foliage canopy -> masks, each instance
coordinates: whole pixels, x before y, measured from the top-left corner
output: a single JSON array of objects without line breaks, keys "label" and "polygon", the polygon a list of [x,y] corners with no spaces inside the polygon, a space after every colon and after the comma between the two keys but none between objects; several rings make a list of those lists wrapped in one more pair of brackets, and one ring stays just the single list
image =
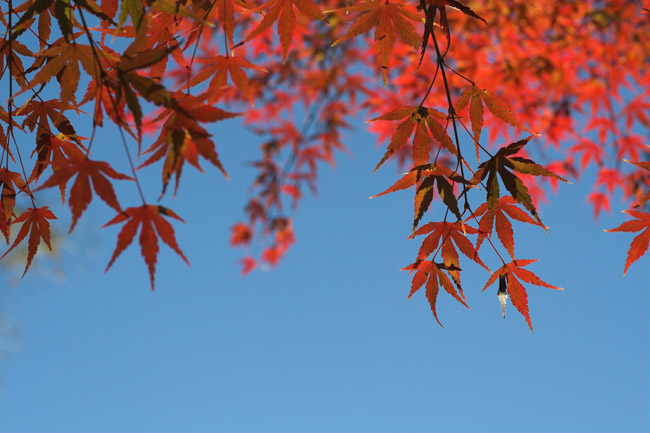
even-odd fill
[{"label": "foliage canopy", "polygon": [[[254,240],[265,245],[261,257],[246,256],[242,260],[244,274],[254,269],[259,260],[275,266],[295,241],[288,203],[297,204],[306,188],[315,190],[320,163],[333,163],[337,151],[346,149],[342,133],[360,116],[369,119],[369,127],[387,147],[375,170],[393,159],[407,172],[378,196],[404,190],[413,194],[414,212],[411,236],[423,239],[414,262],[405,268],[413,274],[410,296],[423,287],[437,322],[436,301],[440,288],[467,307],[461,281],[461,259],[475,262],[489,273],[485,288],[499,280],[498,294],[504,310],[508,296],[532,329],[525,284],[557,289],[525,267],[537,261],[517,256],[513,221],[546,228],[537,211],[537,203],[545,197],[545,183],[554,188],[594,166],[598,174],[589,198],[596,215],[611,208],[610,198],[619,190],[633,207],[627,212],[634,218],[611,231],[641,232],[632,240],[624,271],[647,251],[650,240],[650,215],[642,206],[650,200],[647,135],[650,131],[650,12],[639,3],[620,0],[565,2],[420,0],[408,2],[391,1],[273,0],[260,4],[244,0],[30,0],[20,3],[7,1],[0,14],[5,30],[0,48],[0,69],[6,97],[0,110],[1,186],[0,227],[9,247],[3,257],[24,241],[28,244],[27,271],[41,242],[50,247],[50,220],[56,218],[38,191],[56,187],[72,212],[71,232],[96,195],[117,213],[105,226],[123,224],[107,270],[137,235],[153,288],[160,239],[187,262],[176,240],[171,222],[184,221],[171,209],[153,203],[139,183],[140,168],[160,166],[160,197],[167,196],[170,180],[176,193],[186,164],[202,171],[201,162],[213,165],[227,177],[208,125],[215,122],[232,122],[235,117],[260,136],[260,154],[254,165],[258,172],[243,220],[232,227],[231,245],[244,247]],[[97,130],[109,124],[118,127],[123,149],[114,162],[94,159]],[[113,185],[117,181],[132,182],[142,202],[123,207]],[[115,170],[117,159],[128,161],[129,174]],[[492,271],[484,256],[495,258],[501,263]],[[19,197],[28,204],[27,210],[15,204]]]}]

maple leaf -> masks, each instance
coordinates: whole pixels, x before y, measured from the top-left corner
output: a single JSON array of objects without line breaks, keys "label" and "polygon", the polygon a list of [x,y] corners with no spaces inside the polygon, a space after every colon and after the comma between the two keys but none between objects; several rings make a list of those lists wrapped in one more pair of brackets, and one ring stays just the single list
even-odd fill
[{"label": "maple leaf", "polygon": [[19,244],[22,242],[29,231],[30,235],[28,242],[28,253],[26,266],[23,275],[25,275],[37,251],[39,245],[42,239],[51,251],[50,236],[50,225],[47,219],[57,219],[55,215],[51,212],[47,206],[37,208],[29,208],[18,217],[11,224],[23,223],[11,247],[0,257],[0,261],[3,258]]},{"label": "maple leaf", "polygon": [[570,182],[528,159],[521,157],[513,156],[524,148],[533,135],[501,148],[497,153],[488,160],[479,165],[479,168],[470,182],[475,185],[487,177],[487,196],[486,201],[490,210],[494,211],[498,205],[498,200],[500,196],[497,172],[504,185],[514,199],[525,207],[537,221],[546,230],[537,212],[528,190],[519,177],[507,169],[510,169],[523,174],[539,176],[548,176],[569,183]]},{"label": "maple leaf", "polygon": [[13,40],[4,39],[0,41],[0,71],[4,71],[6,66],[11,62],[12,66],[12,78],[22,87],[27,86],[28,82],[25,78],[25,70],[21,59],[21,55],[28,57],[32,57],[35,55],[23,44],[14,39]]},{"label": "maple leaf", "polygon": [[[54,78],[60,76],[62,81],[65,79],[65,85],[61,85],[61,95],[60,102],[64,103],[71,100],[78,87],[80,76],[80,65],[89,76],[96,80],[101,80],[98,65],[105,70],[109,69],[116,58],[110,52],[75,42],[74,44],[59,40],[39,54],[34,64],[29,70],[39,70],[34,76],[14,97],[38,86],[45,84]],[[97,58],[94,53],[100,54]],[[61,0],[56,3],[63,3]]]},{"label": "maple leaf", "polygon": [[242,68],[247,68],[267,72],[266,70],[246,60],[242,57],[232,56],[224,56],[221,55],[211,58],[212,63],[191,79],[185,87],[189,88],[206,80],[212,76],[209,86],[209,91],[213,94],[217,94],[227,87],[227,78],[229,73],[232,82],[246,97],[252,106],[254,106],[252,95],[249,86],[249,80],[246,74]]},{"label": "maple leaf", "polygon": [[145,204],[141,206],[128,208],[106,223],[103,227],[126,222],[119,233],[116,248],[105,270],[107,272],[117,258],[132,242],[140,227],[140,239],[141,253],[148,267],[150,278],[151,288],[154,289],[154,277],[158,251],[158,237],[171,248],[189,265],[189,262],[177,244],[172,226],[163,216],[170,217],[185,222],[177,214],[165,207]]},{"label": "maple leaf", "polygon": [[123,53],[115,67],[118,90],[118,104],[123,96],[126,104],[133,115],[138,134],[138,139],[142,138],[142,122],[143,114],[138,95],[143,97],[147,101],[159,106],[181,110],[182,108],[174,94],[154,79],[138,74],[138,70],[152,67],[165,59],[174,51],[179,48],[175,41],[164,44],[154,49],[147,49],[146,44],[146,34],[138,33],[135,39]]},{"label": "maple leaf", "polygon": [[420,106],[404,106],[391,111],[381,116],[366,121],[371,122],[380,120],[391,121],[395,121],[405,119],[397,128],[392,137],[386,152],[372,173],[376,172],[381,165],[407,142],[415,127],[416,131],[413,147],[413,158],[417,165],[426,164],[429,160],[429,136],[426,130],[427,126],[436,141],[455,156],[456,154],[456,148],[450,138],[445,129],[436,119],[443,120],[447,120],[447,115],[437,110]]},{"label": "maple leaf", "polygon": [[31,196],[28,186],[19,173],[10,171],[5,168],[0,168],[1,203],[0,210],[0,230],[5,236],[7,243],[9,243],[10,229],[10,223],[15,205],[17,193],[21,191]]},{"label": "maple leaf", "polygon": [[650,214],[647,212],[628,210],[622,211],[637,219],[624,222],[619,226],[613,229],[603,230],[606,232],[636,232],[644,230],[634,238],[629,248],[623,274],[625,275],[630,265],[643,256],[648,249],[650,242]]},{"label": "maple leaf", "polygon": [[[444,327],[440,321],[437,314],[436,306],[440,285],[455,299],[467,308],[470,309],[466,301],[459,284],[453,284],[449,277],[444,272],[460,271],[459,267],[452,265],[448,265],[431,261],[422,261],[418,260],[413,264],[401,270],[416,271],[413,278],[411,286],[411,290],[408,296],[409,300],[414,293],[415,293],[426,283],[426,296],[434,316],[440,326]],[[455,277],[451,279],[456,283]]]},{"label": "maple leaf", "polygon": [[488,110],[496,117],[507,123],[531,132],[521,126],[509,104],[497,96],[486,90],[482,90],[475,85],[473,83],[462,92],[456,104],[456,110],[461,111],[469,104],[469,112],[475,144],[477,159],[479,154],[479,142],[482,129],[484,122],[484,111],[483,102],[487,106]]},{"label": "maple leaf", "polygon": [[257,266],[257,262],[254,258],[250,256],[245,256],[247,257],[242,258],[239,263],[242,265],[242,276],[244,276],[248,274],[254,270]]},{"label": "maple leaf", "polygon": [[249,244],[253,236],[253,232],[251,228],[247,225],[240,222],[235,224],[231,228],[231,233],[232,231],[230,242],[231,246],[241,245],[245,245]]},{"label": "maple leaf", "polygon": [[[648,190],[636,203],[633,207],[635,208],[639,207],[644,204],[648,201],[650,200],[650,190]],[[630,163],[647,171],[650,171],[650,162],[638,162],[626,160],[623,161]]]},{"label": "maple leaf", "polygon": [[[37,181],[48,166],[51,166],[53,171],[56,171],[57,167],[65,165],[67,160],[71,158],[84,158],[82,150],[86,150],[78,140],[70,141],[70,137],[63,134],[51,135],[53,134],[39,134],[35,143],[38,144],[32,154],[37,153],[37,158],[36,163],[32,172],[27,182]],[[65,184],[60,184],[60,189],[62,201],[64,203],[65,191]]]},{"label": "maple leaf", "polygon": [[375,27],[374,39],[376,44],[377,58],[382,72],[383,85],[386,86],[387,80],[387,72],[389,68],[389,60],[393,50],[396,33],[402,41],[416,50],[420,44],[420,38],[411,21],[420,23],[424,20],[419,14],[409,9],[410,5],[403,3],[384,1],[365,1],[345,8],[327,11],[331,12],[344,10],[348,12],[363,12],[350,27],[344,35],[331,45],[334,46],[365,33]]},{"label": "maple leaf", "polygon": [[522,268],[538,260],[519,259],[507,264],[506,264],[492,274],[483,289],[484,291],[495,282],[497,278],[500,278],[500,283],[499,292],[502,296],[503,287],[501,278],[504,278],[507,283],[507,294],[509,294],[513,306],[523,315],[532,331],[533,329],[529,313],[527,293],[525,288],[517,278],[525,282],[538,286],[558,290],[563,290],[563,288],[551,285],[545,282],[531,271]]},{"label": "maple leaf", "polygon": [[452,172],[448,167],[431,164],[426,164],[414,168],[407,173],[392,186],[386,190],[369,198],[375,198],[396,191],[409,188],[417,184],[415,203],[415,213],[413,225],[413,230],[415,230],[419,222],[429,207],[432,201],[434,192],[434,185],[436,185],[438,193],[440,197],[448,208],[458,219],[461,219],[457,201],[453,191],[452,182],[468,183],[458,173]]},{"label": "maple leaf", "polygon": [[459,269],[450,269],[449,273],[453,278],[462,294],[460,279],[459,256],[457,248],[467,257],[474,261],[489,271],[489,269],[480,258],[477,251],[467,237],[467,234],[476,234],[477,230],[469,226],[464,225],[460,220],[454,223],[444,222],[434,222],[426,224],[416,231],[412,237],[429,234],[423,241],[417,255],[417,260],[425,260],[430,254],[435,252],[434,260],[439,250],[445,266],[457,268]]},{"label": "maple leaf", "polygon": [[256,28],[247,36],[243,42],[249,41],[268,29],[277,21],[277,31],[283,51],[283,61],[286,59],[296,25],[296,18],[294,6],[304,15],[316,20],[320,20],[324,19],[324,14],[316,4],[311,0],[271,0],[256,8],[249,11],[252,12],[257,12],[268,9],[262,20]]},{"label": "maple leaf", "polygon": [[49,126],[49,120],[54,126],[60,133],[73,140],[79,144],[75,129],[63,112],[75,108],[67,102],[63,101],[55,100],[38,101],[32,100],[16,112],[17,115],[23,115],[27,117],[22,121],[22,126],[27,128],[32,132],[37,125],[37,135],[52,132]]},{"label": "maple leaf", "polygon": [[535,225],[539,225],[539,223],[515,205],[516,201],[510,196],[502,196],[497,202],[495,208],[490,208],[488,203],[484,203],[479,206],[471,217],[466,220],[473,219],[477,219],[482,215],[478,223],[478,236],[476,246],[477,251],[486,237],[490,237],[494,225],[499,239],[510,255],[514,260],[514,237],[512,225],[508,218]]},{"label": "maple leaf", "polygon": [[219,159],[210,134],[197,122],[213,122],[230,118],[240,115],[239,113],[230,113],[215,107],[202,104],[199,99],[188,95],[178,101],[180,109],[163,113],[169,116],[162,127],[159,137],[143,154],[151,153],[150,157],[137,168],[139,169],[149,165],[165,157],[162,174],[163,180],[163,186],[162,195],[166,192],[167,185],[172,175],[176,174],[175,191],[177,191],[183,167],[186,161],[202,172],[199,162],[199,156],[203,157],[214,165],[228,178],[227,174]]},{"label": "maple leaf", "polygon": [[233,40],[235,22],[234,11],[237,6],[244,9],[248,9],[248,6],[244,0],[216,0],[216,7],[221,25],[231,44],[234,45]]},{"label": "maple leaf", "polygon": [[91,180],[94,190],[103,201],[118,212],[122,210],[117,200],[112,184],[106,176],[114,179],[127,180],[134,180],[131,177],[117,172],[105,161],[94,161],[87,158],[78,156],[67,159],[63,164],[57,165],[56,170],[52,176],[40,186],[38,190],[50,187],[66,185],[73,176],[78,175],[70,191],[69,198],[69,204],[72,214],[72,222],[69,230],[71,233],[77,222],[89,204],[92,199]]}]

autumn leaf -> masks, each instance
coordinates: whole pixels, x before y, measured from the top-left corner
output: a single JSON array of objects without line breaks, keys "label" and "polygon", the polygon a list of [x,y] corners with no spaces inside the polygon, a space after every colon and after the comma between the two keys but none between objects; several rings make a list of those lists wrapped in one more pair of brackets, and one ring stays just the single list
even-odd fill
[{"label": "autumn leaf", "polygon": [[21,125],[32,132],[36,127],[37,135],[48,133],[54,135],[48,123],[51,122],[60,134],[80,145],[79,139],[74,128],[67,117],[63,114],[65,110],[71,110],[74,106],[67,102],[54,99],[55,100],[42,100],[36,101],[32,100],[20,109],[17,114],[26,116]]},{"label": "autumn leaf", "polygon": [[1,203],[0,210],[0,230],[5,236],[7,243],[9,243],[10,229],[10,224],[14,209],[17,195],[19,192],[23,192],[31,196],[28,186],[19,173],[10,171],[5,168],[0,168]]},{"label": "autumn leaf", "polygon": [[456,156],[456,148],[444,128],[439,122],[439,120],[448,118],[445,114],[433,109],[420,106],[405,106],[393,110],[381,116],[368,120],[368,122],[372,122],[381,120],[388,121],[394,121],[405,119],[397,128],[390,141],[387,151],[374,169],[373,174],[389,158],[403,146],[405,145],[415,128],[416,132],[413,147],[414,162],[419,165],[428,163],[430,158],[429,153],[430,148],[428,132],[426,130],[427,125],[435,140],[451,153]]},{"label": "autumn leaf", "polygon": [[[467,234],[476,234],[477,230],[465,225],[460,221],[454,223],[444,222],[435,222],[429,223],[417,230],[413,236],[428,234],[420,247],[415,263],[404,269],[419,271],[413,276],[411,295],[420,288],[433,268],[431,267],[439,251],[443,262],[436,264],[437,273],[442,285],[449,293],[466,306],[466,300],[461,285],[458,249],[463,254],[489,271],[478,255],[472,244],[467,237]],[[427,296],[435,316],[437,317],[435,310],[435,299],[438,289],[437,281],[430,281],[427,287]],[[446,270],[458,291],[450,289],[454,288],[445,282],[446,276],[439,271],[442,269]],[[432,261],[425,261],[433,253]],[[421,266],[425,266],[425,271],[421,270]]]},{"label": "autumn leaf", "polygon": [[23,13],[17,23],[14,24],[12,30],[12,38],[15,39],[19,37],[23,32],[29,28],[29,27],[25,25],[27,22],[35,16],[38,16],[49,8],[55,0],[34,0]]},{"label": "autumn leaf", "polygon": [[472,125],[473,136],[477,158],[480,162],[479,147],[480,137],[484,121],[484,108],[482,103],[481,94],[482,93],[476,86],[472,85],[463,91],[463,92],[457,102],[456,109],[461,112],[469,102],[470,109],[469,112]]},{"label": "autumn leaf", "polygon": [[358,12],[362,13],[350,27],[344,35],[331,45],[334,46],[363,34],[375,28],[374,38],[376,46],[377,58],[381,70],[384,87],[386,86],[389,67],[389,61],[393,50],[396,33],[402,41],[416,50],[420,44],[420,38],[411,21],[422,23],[423,17],[410,9],[408,5],[404,3],[384,1],[365,1],[345,8],[328,11],[332,12],[344,10],[348,12]]},{"label": "autumn leaf", "polygon": [[447,222],[433,222],[425,224],[414,233],[413,237],[428,234],[422,243],[417,256],[418,260],[426,259],[429,255],[440,249],[441,255],[445,265],[452,266],[459,266],[459,260],[458,249],[467,257],[480,265],[485,269],[489,271],[489,269],[480,258],[477,251],[467,237],[467,234],[476,234],[477,230],[470,226],[465,225],[460,220],[453,223]]},{"label": "autumn leaf", "polygon": [[478,220],[478,236],[476,244],[477,251],[486,237],[490,237],[494,226],[498,235],[499,239],[510,255],[514,259],[515,255],[514,250],[514,234],[511,223],[508,218],[534,225],[539,225],[539,223],[515,205],[516,201],[510,196],[504,196],[499,199],[494,208],[490,208],[488,203],[483,203],[476,209],[471,217],[466,220],[474,219]]},{"label": "autumn leaf", "polygon": [[140,232],[139,240],[141,248],[141,253],[148,267],[152,291],[154,287],[154,276],[159,248],[158,243],[158,237],[171,248],[189,265],[189,262],[177,244],[172,226],[164,217],[170,217],[185,222],[176,213],[162,206],[148,205],[144,205],[137,207],[129,207],[108,222],[103,227],[126,222],[118,235],[116,248],[104,272],[108,271],[117,258],[132,242],[139,228]]},{"label": "autumn leaf", "polygon": [[606,232],[636,232],[644,230],[634,238],[629,248],[623,274],[625,275],[629,267],[646,253],[650,244],[650,213],[643,211],[625,210],[624,212],[637,219],[624,222],[619,226],[613,229],[603,230]]},{"label": "autumn leaf", "polygon": [[253,64],[242,57],[232,56],[224,56],[220,55],[210,59],[211,61],[209,65],[190,80],[186,87],[192,87],[212,77],[209,84],[209,90],[211,94],[219,94],[223,89],[227,87],[227,80],[229,74],[233,83],[244,95],[249,101],[252,107],[254,105],[253,98],[249,86],[249,80],[243,68],[253,69],[264,72],[268,72],[266,70]]},{"label": "autumn leaf", "polygon": [[[84,158],[83,150],[87,150],[76,140],[72,140],[67,136],[63,134],[52,135],[50,134],[42,134],[37,137],[36,143],[37,145],[32,154],[36,153],[37,157],[36,163],[32,172],[27,182],[37,181],[48,166],[54,171],[56,171],[57,167],[65,165],[67,160],[71,158]],[[65,183],[60,185],[62,200],[64,200]]]},{"label": "autumn leaf", "polygon": [[[530,318],[527,293],[524,287],[518,279],[530,284],[557,290],[563,290],[563,288],[551,285],[545,282],[531,271],[522,268],[538,260],[519,259],[507,264],[506,264],[492,274],[483,289],[483,292],[500,277],[505,277],[507,284],[507,293],[510,297],[512,304],[525,318],[532,332],[532,323]],[[500,283],[500,290],[504,289]]]},{"label": "autumn leaf", "polygon": [[324,19],[324,14],[313,0],[271,0],[256,8],[249,11],[252,12],[258,12],[266,9],[267,11],[262,20],[254,30],[245,38],[244,42],[249,41],[268,29],[277,21],[277,31],[283,51],[283,61],[286,59],[296,25],[296,18],[294,6],[304,15],[316,20],[320,20]]},{"label": "autumn leaf", "polygon": [[246,224],[240,222],[235,224],[231,228],[231,232],[230,245],[233,246],[241,245],[245,245],[249,244],[253,236],[253,232],[251,228]]},{"label": "autumn leaf", "polygon": [[[623,160],[647,171],[650,171],[650,162],[646,161],[638,162],[626,160]],[[635,203],[636,204],[632,207],[637,208],[641,206],[650,200],[650,190],[649,190]]]},{"label": "autumn leaf", "polygon": [[155,0],[150,3],[151,8],[158,11],[167,13],[175,16],[175,17],[182,16],[189,18],[193,20],[209,26],[213,26],[215,25],[207,21],[203,18],[193,13],[183,4],[175,0]]},{"label": "autumn leaf", "polygon": [[30,236],[28,242],[28,253],[26,266],[23,275],[25,275],[31,264],[32,260],[36,253],[39,245],[42,239],[51,251],[50,236],[50,225],[47,219],[57,219],[55,215],[51,212],[47,206],[37,208],[29,208],[18,217],[11,224],[23,223],[11,247],[0,257],[0,261],[3,258],[18,245],[23,241],[29,232]]},{"label": "autumn leaf", "polygon": [[105,161],[94,161],[84,157],[72,157],[57,166],[53,175],[38,188],[38,190],[50,187],[66,185],[73,176],[77,176],[69,194],[69,204],[72,214],[72,221],[69,231],[72,232],[78,220],[92,200],[91,179],[94,190],[103,201],[118,212],[122,210],[118,202],[112,185],[108,177],[121,180],[134,180],[131,177],[117,172]]},{"label": "autumn leaf", "polygon": [[512,173],[509,169],[523,174],[539,176],[548,176],[569,183],[570,182],[528,159],[514,155],[523,149],[533,136],[532,135],[502,148],[493,156],[489,160],[482,163],[470,182],[475,185],[487,178],[487,196],[486,201],[490,210],[494,211],[498,205],[498,200],[500,196],[497,174],[501,177],[504,185],[512,197],[526,208],[541,226],[545,228],[537,212],[528,190],[519,177]]},{"label": "autumn leaf", "polygon": [[178,100],[179,110],[166,112],[168,117],[162,127],[158,138],[143,154],[151,153],[150,157],[137,168],[140,169],[164,158],[162,174],[163,182],[162,195],[166,192],[167,185],[172,175],[176,176],[175,191],[177,191],[184,164],[188,162],[200,171],[199,157],[203,157],[215,166],[228,178],[227,174],[221,163],[210,135],[198,122],[214,122],[234,117],[241,114],[227,112],[218,108],[206,105],[197,97],[186,96]]},{"label": "autumn leaf", "polygon": [[[71,100],[78,87],[80,75],[80,65],[92,79],[100,80],[98,64],[108,69],[115,57],[105,50],[78,43],[71,44],[60,41],[41,52],[30,69],[35,68],[39,70],[26,86],[22,87],[14,96],[15,97],[29,90],[46,83],[59,76],[66,78],[65,86],[61,86],[61,103]],[[97,59],[95,53],[101,53]],[[35,100],[29,103],[37,103]]]},{"label": "autumn leaf", "polygon": [[480,89],[476,85],[472,84],[463,91],[460,96],[455,107],[458,112],[463,111],[468,104],[470,108],[469,112],[477,155],[478,156],[479,150],[478,146],[482,129],[484,122],[484,109],[483,102],[494,116],[506,123],[523,129],[529,132],[529,130],[521,126],[513,111],[512,107],[504,100],[489,91]]},{"label": "autumn leaf", "polygon": [[234,12],[237,7],[244,9],[248,9],[248,6],[244,0],[216,0],[216,8],[218,13],[219,19],[225,34],[226,34],[231,45],[234,45],[233,40],[235,21],[235,17]]},{"label": "autumn leaf", "polygon": [[455,182],[464,182],[461,176],[447,167],[442,165],[432,164],[423,164],[425,165],[420,165],[410,170],[391,187],[380,193],[370,197],[372,199],[393,192],[409,188],[415,185],[425,177],[432,174],[436,174],[439,176],[443,176]]},{"label": "autumn leaf", "polygon": [[426,282],[426,297],[436,320],[441,327],[444,327],[438,317],[436,307],[440,286],[456,300],[469,309],[459,284],[452,284],[452,280],[456,283],[455,278],[450,279],[445,272],[457,272],[461,270],[456,266],[430,261],[419,261],[401,270],[416,271],[413,278],[411,286],[411,290],[408,296],[409,300]]},{"label": "autumn leaf", "polygon": [[375,198],[396,191],[409,188],[417,184],[415,203],[415,213],[413,225],[413,230],[415,230],[419,222],[429,207],[433,199],[434,193],[434,184],[440,197],[451,212],[459,219],[461,219],[457,201],[452,186],[454,182],[468,183],[458,173],[452,172],[448,167],[432,164],[427,164],[416,167],[411,170],[391,187],[384,191],[369,198]]},{"label": "autumn leaf", "polygon": [[247,257],[242,258],[239,263],[242,265],[242,276],[244,276],[248,274],[254,270],[257,266],[257,262],[254,258],[250,256],[245,256]]}]

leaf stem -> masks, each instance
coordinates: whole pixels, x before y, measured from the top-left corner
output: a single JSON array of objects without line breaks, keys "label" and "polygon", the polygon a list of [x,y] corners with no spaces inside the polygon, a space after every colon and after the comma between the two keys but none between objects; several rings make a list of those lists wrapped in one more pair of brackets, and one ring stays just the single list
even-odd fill
[{"label": "leaf stem", "polygon": [[[446,76],[444,58],[440,51],[433,25],[433,21],[429,23],[430,29],[430,33],[433,41],[439,67],[442,76],[448,103],[448,111],[451,118],[454,132],[454,137],[458,155],[456,170],[460,167],[461,175],[465,179],[463,164],[462,165],[463,159],[458,134],[456,122],[456,115],[451,96],[449,84]],[[466,194],[464,197],[464,207],[469,209],[469,205]]]}]

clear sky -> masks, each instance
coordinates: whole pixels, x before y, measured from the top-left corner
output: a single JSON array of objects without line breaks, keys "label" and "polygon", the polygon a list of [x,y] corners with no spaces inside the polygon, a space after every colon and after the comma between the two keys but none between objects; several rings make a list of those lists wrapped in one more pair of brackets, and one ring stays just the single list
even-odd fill
[{"label": "clear sky", "polygon": [[[540,213],[551,234],[535,228],[518,226],[517,249],[519,257],[541,259],[529,268],[550,283],[567,288],[562,292],[531,286],[528,293],[534,330],[531,334],[522,316],[508,303],[507,319],[503,319],[494,286],[481,293],[489,274],[468,264],[462,280],[471,312],[442,292],[439,298],[439,316],[445,328],[436,324],[422,292],[407,300],[411,277],[398,269],[412,262],[420,243],[407,240],[412,220],[412,197],[410,191],[367,200],[397,180],[394,164],[370,174],[383,153],[368,134],[353,134],[348,141],[352,156],[339,155],[336,170],[322,169],[319,197],[302,200],[294,222],[298,242],[278,268],[240,277],[241,251],[228,247],[229,226],[240,218],[253,171],[243,165],[257,156],[257,143],[227,131],[237,124],[224,122],[216,130],[219,153],[233,180],[228,182],[213,168],[202,175],[186,168],[177,199],[163,201],[188,221],[175,225],[178,241],[192,264],[189,268],[165,246],[159,256],[156,291],[152,293],[137,243],[128,249],[107,274],[102,274],[114,247],[118,228],[98,229],[114,213],[96,199],[53,264],[40,260],[22,281],[3,270],[0,283],[0,432],[162,431],[282,431],[637,432],[650,431],[649,360],[649,257],[644,257],[621,276],[631,235],[602,232],[625,221],[624,214],[603,215],[596,223],[586,199],[589,183],[565,184]],[[58,209],[64,232],[70,211]],[[496,270],[498,261],[486,253],[487,265]],[[147,195],[154,200],[160,190],[150,187]],[[103,134],[108,149],[115,137]]]}]

